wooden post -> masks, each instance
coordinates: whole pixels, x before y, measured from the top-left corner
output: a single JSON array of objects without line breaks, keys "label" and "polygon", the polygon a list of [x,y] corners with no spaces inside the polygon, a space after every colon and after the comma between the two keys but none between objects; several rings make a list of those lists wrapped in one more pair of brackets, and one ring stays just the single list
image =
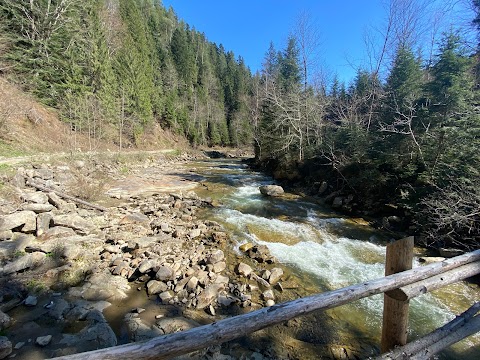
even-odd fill
[{"label": "wooden post", "polygon": [[[401,346],[407,344],[408,317],[409,301],[397,300],[384,293],[384,304],[381,349],[382,353],[392,350],[397,345]],[[396,273],[412,269],[413,255],[414,237],[412,236],[397,241],[388,245],[386,251],[385,277]]]}]

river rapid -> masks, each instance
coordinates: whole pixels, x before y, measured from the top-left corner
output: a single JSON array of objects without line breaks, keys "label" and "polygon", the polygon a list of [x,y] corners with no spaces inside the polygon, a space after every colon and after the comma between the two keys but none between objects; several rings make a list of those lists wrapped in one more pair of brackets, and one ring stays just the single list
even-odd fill
[{"label": "river rapid", "polygon": [[[304,290],[301,296],[327,291],[382,277],[384,273],[385,251],[389,238],[371,227],[364,220],[350,218],[337,214],[313,201],[291,194],[278,198],[264,197],[259,193],[259,186],[273,183],[272,179],[264,174],[251,171],[242,161],[227,159],[192,163],[191,170],[204,177],[201,188],[196,191],[201,197],[210,197],[219,205],[204,212],[201,216],[219,222],[229,231],[234,242],[234,249],[247,242],[266,245],[279,262],[302,280]],[[465,310],[480,298],[480,291],[477,285],[461,282],[413,299],[410,303],[409,342],[443,325]],[[373,344],[380,344],[383,303],[383,295],[377,295],[327,311],[328,317],[334,320],[336,336],[358,338]],[[480,359],[480,333],[455,345],[439,355],[438,359]],[[418,259],[422,249],[417,249],[414,266],[420,266]]]}]

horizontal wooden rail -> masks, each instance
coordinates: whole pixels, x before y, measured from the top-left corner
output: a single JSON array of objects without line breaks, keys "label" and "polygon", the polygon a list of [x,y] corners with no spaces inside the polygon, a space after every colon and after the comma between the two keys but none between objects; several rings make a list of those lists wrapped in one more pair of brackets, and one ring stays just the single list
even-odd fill
[{"label": "horizontal wooden rail", "polygon": [[245,314],[229,318],[185,331],[162,336],[143,342],[134,343],[56,358],[64,360],[86,360],[149,359],[153,360],[168,359],[238,338],[269,326],[277,324],[314,311],[334,308],[360,299],[408,285],[426,278],[437,275],[466,264],[480,260],[480,249],[476,251],[439,262],[420,267],[414,269],[332,291],[306,297],[264,308]]},{"label": "horizontal wooden rail", "polygon": [[400,301],[405,301],[448,285],[468,278],[480,273],[480,261],[478,261],[473,263],[467,264],[438,275],[426,279],[385,293],[389,296]]}]

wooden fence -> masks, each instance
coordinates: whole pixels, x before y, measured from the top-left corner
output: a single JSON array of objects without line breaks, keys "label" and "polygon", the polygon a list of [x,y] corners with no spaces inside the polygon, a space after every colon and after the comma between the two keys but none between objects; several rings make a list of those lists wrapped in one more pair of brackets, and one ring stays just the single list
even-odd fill
[{"label": "wooden fence", "polygon": [[[409,262],[401,260],[396,264],[390,264],[388,260],[386,270],[387,276],[336,290],[310,296],[264,308],[185,331],[157,337],[147,341],[134,343],[56,358],[65,360],[136,359],[168,359],[228,341],[236,339],[261,329],[316,311],[334,308],[363,298],[382,293],[395,301],[406,302],[411,298],[432,290],[480,273],[480,249],[469,253],[439,262],[396,273]],[[433,355],[440,345],[444,345],[452,341],[457,342],[470,334],[480,331],[480,315],[475,316],[479,309],[480,305],[476,303],[471,309],[447,325],[433,333],[432,338],[409,344],[412,348],[399,348],[382,356],[378,359],[408,359],[407,354],[418,355],[417,359],[426,359]],[[400,344],[396,335],[392,344],[385,348],[382,340],[382,351],[386,351],[395,345],[402,345],[405,330],[403,322],[398,330],[398,322],[394,316],[394,321],[388,324],[387,334],[396,333],[402,337]],[[413,246],[413,239],[403,239],[400,246],[406,257],[412,257],[404,248],[406,243],[408,248]],[[391,251],[393,259],[397,257],[396,249],[397,245],[393,243],[393,251],[387,250],[387,256]],[[391,316],[387,313],[383,318]]]}]

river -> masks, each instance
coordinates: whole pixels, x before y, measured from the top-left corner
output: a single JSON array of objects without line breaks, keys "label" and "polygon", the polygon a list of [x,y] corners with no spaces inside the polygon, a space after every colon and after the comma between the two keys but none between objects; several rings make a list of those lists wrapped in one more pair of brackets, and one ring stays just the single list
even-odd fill
[{"label": "river", "polygon": [[[329,209],[302,197],[289,194],[281,198],[263,197],[258,190],[259,186],[273,183],[272,179],[261,173],[252,171],[240,161],[227,159],[192,163],[193,170],[204,177],[202,188],[197,190],[200,196],[211,197],[220,205],[205,212],[202,216],[219,222],[231,233],[235,250],[240,245],[247,242],[266,245],[279,262],[296,274],[308,286],[305,295],[336,289],[383,276],[386,244],[390,240],[361,219],[353,219],[335,213]],[[472,305],[479,297],[480,292],[478,286],[461,282],[419,297],[410,302],[409,342],[441,326]],[[327,311],[328,315],[334,320],[337,332],[346,336],[353,336],[375,344],[380,342],[383,296],[378,295]],[[440,354],[439,359],[480,359],[480,333],[463,341]],[[414,266],[420,266],[416,256]]]}]

